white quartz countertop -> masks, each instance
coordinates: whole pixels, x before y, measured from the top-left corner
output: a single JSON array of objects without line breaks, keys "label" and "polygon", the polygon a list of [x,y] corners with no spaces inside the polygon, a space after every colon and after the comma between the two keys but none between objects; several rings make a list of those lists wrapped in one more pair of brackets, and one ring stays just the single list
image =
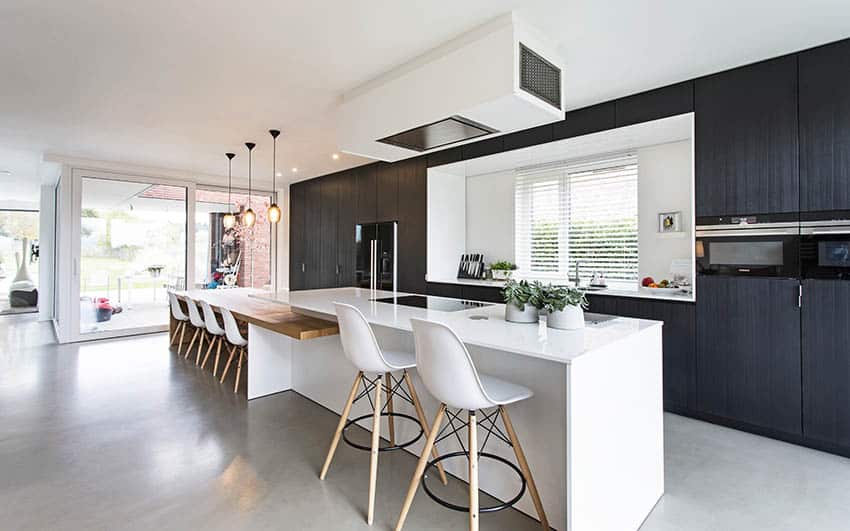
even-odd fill
[{"label": "white quartz countertop", "polygon": [[[682,302],[694,302],[694,296],[693,292],[662,292],[654,291],[650,288],[641,288],[637,287],[629,288],[625,286],[612,284],[611,287],[600,289],[593,288],[587,291],[587,295],[596,295],[639,298],[675,301]],[[427,282],[460,285],[468,285],[499,288],[504,287],[504,281],[479,279],[444,279],[428,277]],[[550,281],[544,281],[545,284]]]},{"label": "white quartz countertop", "polygon": [[[620,341],[649,327],[661,326],[662,322],[586,313],[586,326],[584,330],[572,331],[548,329],[544,324],[522,324],[506,322],[504,318],[505,308],[503,304],[495,304],[461,311],[447,312],[373,301],[376,298],[411,295],[406,293],[383,291],[374,291],[358,288],[333,288],[316,290],[268,292],[250,295],[256,298],[290,305],[293,311],[335,317],[334,301],[349,304],[358,308],[371,324],[400,330],[411,331],[410,318],[417,318],[442,322],[451,327],[465,343],[469,344],[568,364],[575,359],[614,342]],[[436,300],[442,297],[428,297]]]}]

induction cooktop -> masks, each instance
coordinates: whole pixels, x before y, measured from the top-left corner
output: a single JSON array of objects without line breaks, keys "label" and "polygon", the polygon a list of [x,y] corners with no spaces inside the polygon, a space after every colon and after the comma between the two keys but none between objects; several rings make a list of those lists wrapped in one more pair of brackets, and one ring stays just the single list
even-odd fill
[{"label": "induction cooktop", "polygon": [[431,310],[448,312],[459,311],[490,306],[491,304],[473,301],[432,297],[417,295],[409,295],[407,296],[377,298],[372,301],[377,302],[422,308]]}]

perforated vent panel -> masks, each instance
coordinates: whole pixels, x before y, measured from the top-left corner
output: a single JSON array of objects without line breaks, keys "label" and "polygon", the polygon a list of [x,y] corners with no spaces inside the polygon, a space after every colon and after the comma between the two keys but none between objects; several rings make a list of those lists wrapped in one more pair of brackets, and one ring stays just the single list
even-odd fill
[{"label": "perforated vent panel", "polygon": [[520,42],[520,88],[561,110],[561,70],[557,67],[544,59],[528,48]]}]

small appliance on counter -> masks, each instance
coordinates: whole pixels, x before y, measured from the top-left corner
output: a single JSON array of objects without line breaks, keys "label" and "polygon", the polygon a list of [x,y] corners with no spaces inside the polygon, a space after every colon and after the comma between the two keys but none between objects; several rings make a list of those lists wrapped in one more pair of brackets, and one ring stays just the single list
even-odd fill
[{"label": "small appliance on counter", "polygon": [[475,253],[473,254],[462,254],[460,261],[457,276],[458,279],[483,279],[485,276],[485,269],[484,254]]}]

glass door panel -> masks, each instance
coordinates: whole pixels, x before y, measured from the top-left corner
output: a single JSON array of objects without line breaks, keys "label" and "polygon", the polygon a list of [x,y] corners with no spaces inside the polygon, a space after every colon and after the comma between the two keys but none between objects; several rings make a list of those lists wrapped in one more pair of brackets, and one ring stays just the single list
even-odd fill
[{"label": "glass door panel", "polygon": [[0,209],[0,314],[36,312],[38,301],[39,211],[9,210]]},{"label": "glass door panel", "polygon": [[186,231],[187,191],[185,187],[86,177],[81,178],[80,242],[80,335],[117,331],[142,331],[168,325],[168,310],[167,289],[185,289],[186,267]]}]

